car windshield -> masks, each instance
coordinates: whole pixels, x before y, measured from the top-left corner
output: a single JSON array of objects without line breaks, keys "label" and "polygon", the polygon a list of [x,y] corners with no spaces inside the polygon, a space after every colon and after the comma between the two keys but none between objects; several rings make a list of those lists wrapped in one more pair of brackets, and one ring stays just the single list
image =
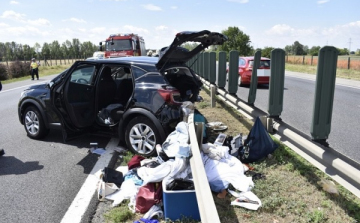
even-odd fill
[{"label": "car windshield", "polygon": [[[271,68],[270,67],[270,60],[261,60],[260,62],[260,66],[259,67]],[[254,61],[252,60],[250,61],[249,62],[249,67],[253,67],[253,65]]]},{"label": "car windshield", "polygon": [[107,41],[106,44],[106,51],[111,51],[128,50],[132,50],[132,44],[130,40],[126,39],[127,40],[113,40],[113,45],[111,41]]}]

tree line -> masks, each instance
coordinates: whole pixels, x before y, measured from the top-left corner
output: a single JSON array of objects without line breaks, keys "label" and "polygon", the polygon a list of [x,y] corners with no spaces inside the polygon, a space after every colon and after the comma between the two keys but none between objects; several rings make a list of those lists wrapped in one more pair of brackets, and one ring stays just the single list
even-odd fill
[{"label": "tree line", "polygon": [[61,44],[56,40],[50,43],[45,42],[42,46],[38,43],[35,43],[32,47],[27,44],[23,44],[14,42],[6,42],[4,43],[0,42],[0,61],[4,62],[13,61],[29,61],[33,58],[37,58],[39,60],[45,60],[54,59],[58,60],[65,59],[72,59],[76,58],[78,59],[82,58],[91,57],[98,48],[99,47],[89,41],[81,43],[78,39],[75,38],[71,40],[67,40]]},{"label": "tree line", "polygon": [[[223,45],[217,46],[211,46],[210,51],[223,51],[228,53],[232,50],[235,50],[239,52],[239,55],[244,56],[254,55],[257,50],[261,50],[261,55],[264,57],[269,57],[270,59],[271,51],[276,48],[272,47],[256,48],[255,50],[251,45],[250,36],[246,34],[237,27],[229,27],[221,32],[229,38]],[[319,46],[314,46],[310,48],[306,45],[301,44],[299,41],[295,41],[292,45],[287,45],[283,48],[287,56],[288,55],[305,55],[318,56],[319,51],[321,47]],[[339,55],[344,55],[355,54],[355,52],[351,52],[346,48],[342,49],[338,48]],[[193,43],[187,43],[183,46],[190,50],[196,47],[197,44]],[[359,49],[356,54],[360,55]]]},{"label": "tree line", "polygon": [[6,62],[4,63],[0,63],[0,80],[5,80],[15,78],[23,77],[29,75],[30,62],[32,58],[36,58],[38,60],[42,60],[44,65],[52,65],[52,63],[49,64],[47,61],[55,60],[57,66],[57,61],[60,60],[60,65],[62,64],[61,60],[64,60],[64,64],[66,64],[66,60],[73,59],[84,59],[92,56],[95,51],[99,48],[94,44],[88,41],[82,43],[77,39],[75,38],[71,40],[67,40],[61,44],[56,40],[50,43],[45,42],[42,46],[38,43],[35,43],[32,47],[26,44],[21,44],[14,42],[8,42],[4,43],[0,42],[0,62]]}]

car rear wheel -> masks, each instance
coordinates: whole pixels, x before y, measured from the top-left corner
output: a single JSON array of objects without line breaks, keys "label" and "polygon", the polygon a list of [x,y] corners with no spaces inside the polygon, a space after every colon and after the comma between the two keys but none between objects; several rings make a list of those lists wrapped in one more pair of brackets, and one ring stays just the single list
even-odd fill
[{"label": "car rear wheel", "polygon": [[47,129],[44,123],[43,118],[38,110],[38,109],[33,106],[31,106],[27,108],[26,107],[25,114],[23,117],[24,121],[23,119],[24,126],[28,136],[31,138],[36,139],[40,139],[44,137],[49,133],[49,129]]},{"label": "car rear wheel", "polygon": [[243,86],[244,85],[242,81],[241,75],[239,75],[238,84],[239,86]]},{"label": "car rear wheel", "polygon": [[125,137],[126,143],[129,148],[134,154],[138,154],[147,157],[154,156],[156,153],[156,144],[159,144],[160,136],[155,126],[148,118],[144,117],[136,117],[130,121],[126,128]]}]

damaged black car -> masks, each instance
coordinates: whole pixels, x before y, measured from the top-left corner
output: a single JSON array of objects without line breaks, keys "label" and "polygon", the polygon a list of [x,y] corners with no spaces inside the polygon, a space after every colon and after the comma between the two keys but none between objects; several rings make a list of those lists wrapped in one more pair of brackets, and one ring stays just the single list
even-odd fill
[{"label": "damaged black car", "polygon": [[[32,86],[22,92],[18,105],[18,114],[20,123],[24,125],[27,135],[33,139],[42,139],[47,135],[50,129],[61,129],[65,141],[83,134],[103,134],[113,137],[119,137],[127,146],[131,152],[145,156],[153,156],[156,152],[155,144],[161,144],[183,118],[181,106],[184,101],[196,102],[202,85],[193,71],[185,63],[210,45],[219,45],[228,39],[219,33],[204,30],[199,32],[179,32],[170,46],[162,49],[159,57],[125,57],[84,61],[77,61],[68,69],[61,73],[48,83]],[[189,51],[181,47],[182,44],[190,41],[200,43],[195,49]]]}]

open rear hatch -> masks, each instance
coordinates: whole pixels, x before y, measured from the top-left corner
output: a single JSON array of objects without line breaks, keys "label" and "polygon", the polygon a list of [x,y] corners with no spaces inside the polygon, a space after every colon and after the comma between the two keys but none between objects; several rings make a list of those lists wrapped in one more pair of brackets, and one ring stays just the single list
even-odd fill
[{"label": "open rear hatch", "polygon": [[[212,45],[222,45],[228,38],[224,35],[220,33],[215,32],[211,32],[207,30],[197,31],[199,32],[187,31],[181,32],[176,34],[175,39],[169,47],[165,47],[161,49],[158,62],[156,65],[157,69],[161,72],[169,66],[176,65],[183,65],[189,60],[203,50]],[[190,51],[180,46],[187,42],[198,42],[199,44],[197,47]]]},{"label": "open rear hatch", "polygon": [[[192,102],[197,101],[198,96],[202,83],[192,71],[184,64],[190,59],[206,48],[212,45],[222,45],[227,39],[226,35],[206,30],[194,32],[187,31],[176,34],[174,41],[169,47],[165,47],[161,49],[158,62],[156,65],[161,74],[165,76],[171,85],[180,91],[182,101],[190,101]],[[200,44],[190,51],[182,47],[180,45],[187,42],[196,42]]]}]

